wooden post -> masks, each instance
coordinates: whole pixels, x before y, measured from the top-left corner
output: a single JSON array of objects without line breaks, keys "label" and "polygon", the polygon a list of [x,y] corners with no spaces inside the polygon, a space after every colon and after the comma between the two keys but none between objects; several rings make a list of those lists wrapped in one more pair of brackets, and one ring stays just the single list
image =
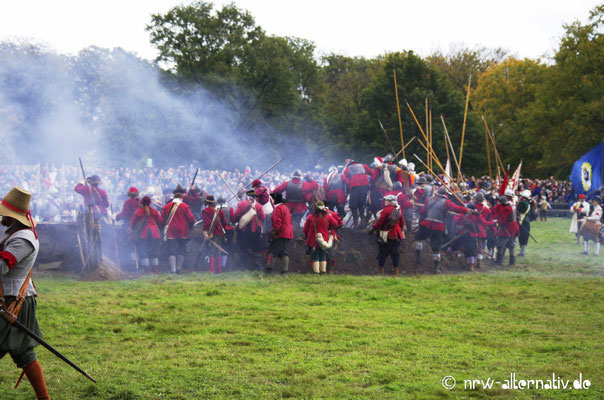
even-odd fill
[{"label": "wooden post", "polygon": [[471,76],[471,74],[469,77],[467,91],[467,92],[464,115],[462,131],[462,135],[461,142],[458,170],[458,178],[457,182],[460,183],[459,182],[461,178],[461,170],[460,168],[462,164],[463,149],[464,143],[466,123],[468,107],[470,94]]},{"label": "wooden post", "polygon": [[400,131],[401,147],[402,147],[403,159],[407,158],[406,157],[405,154],[405,150],[402,125],[402,121],[401,117],[399,101],[398,93],[398,89],[396,77],[396,70],[394,70],[394,82],[396,98],[398,118]]}]

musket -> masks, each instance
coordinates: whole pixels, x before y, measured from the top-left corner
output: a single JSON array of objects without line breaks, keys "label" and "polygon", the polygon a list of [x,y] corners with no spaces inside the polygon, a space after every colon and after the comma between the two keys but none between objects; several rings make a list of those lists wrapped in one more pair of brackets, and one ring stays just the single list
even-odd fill
[{"label": "musket", "polygon": [[[257,179],[259,179],[269,172],[284,160],[281,158],[271,166],[265,171],[256,178]],[[229,203],[233,198],[237,197],[237,194],[233,194],[233,196],[229,199],[228,199],[226,203]],[[253,181],[249,183],[243,188],[246,188],[252,184],[254,182]]]},{"label": "musket", "polygon": [[4,297],[0,301],[0,316],[7,320],[10,324],[14,326],[32,338],[59,358],[93,382],[96,383],[97,381],[89,375],[83,370],[58,351],[29,329],[20,322],[16,317],[5,310],[4,305]]},{"label": "musket", "polygon": [[194,186],[199,169],[197,168],[196,170],[190,186],[190,188]]},{"label": "musket", "polygon": [[[220,206],[216,211],[216,208],[209,229],[208,234],[208,238],[204,239],[204,240],[199,250],[197,259],[196,260],[194,268],[197,268],[200,259],[204,248],[207,241],[209,241],[213,244],[217,246],[217,244],[210,239],[209,236],[212,233],[219,213],[222,208],[222,206]],[[227,252],[219,246],[217,247],[228,255],[228,252]]]},{"label": "musket", "polygon": [[[378,121],[383,132],[385,136],[390,148],[393,155],[395,154],[395,152],[392,144],[383,125],[379,119]],[[395,157],[394,157],[395,159],[397,158]],[[402,148],[401,151],[402,153]]]}]

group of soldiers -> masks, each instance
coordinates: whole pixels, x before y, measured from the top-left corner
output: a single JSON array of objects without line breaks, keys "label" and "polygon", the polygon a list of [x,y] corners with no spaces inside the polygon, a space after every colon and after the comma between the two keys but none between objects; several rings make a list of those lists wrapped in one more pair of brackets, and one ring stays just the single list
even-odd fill
[{"label": "group of soldiers", "polygon": [[[382,158],[377,156],[370,165],[348,159],[341,167],[332,166],[320,182],[298,170],[294,171],[290,179],[270,189],[259,179],[252,180],[249,190],[242,186],[234,189],[227,185],[231,196],[209,194],[192,185],[187,189],[179,185],[174,189],[172,198],[160,206],[148,195],[139,199],[139,191],[132,186],[117,218],[125,223],[135,244],[135,254],[143,269],[158,272],[160,242],[164,242],[170,271],[176,273],[182,270],[191,235],[202,235],[204,251],[191,268],[198,268],[201,261],[210,272],[221,273],[230,255],[235,254],[237,264],[253,270],[258,269],[272,271],[277,259],[281,260],[281,271],[288,272],[290,262],[288,248],[295,236],[308,247],[313,273],[326,273],[335,262],[335,248],[339,240],[338,229],[345,227],[375,232],[378,240],[377,270],[383,275],[387,257],[392,259],[394,276],[399,274],[400,244],[406,237],[414,239],[415,263],[422,264],[422,253],[426,243],[432,248],[432,270],[439,273],[442,254],[456,252],[465,256],[469,270],[479,269],[485,256],[501,265],[507,250],[510,265],[515,265],[517,244],[521,247],[518,256],[524,256],[530,236],[530,222],[537,207],[528,189],[515,193],[507,188],[500,196],[497,188],[481,187],[463,191],[463,183],[457,185],[445,176],[434,176],[424,172],[416,173],[414,165],[403,160],[397,163],[390,154]],[[100,177],[93,176],[75,186],[75,191],[83,196],[86,205],[93,205],[101,215],[107,212],[107,197],[100,185]]]}]

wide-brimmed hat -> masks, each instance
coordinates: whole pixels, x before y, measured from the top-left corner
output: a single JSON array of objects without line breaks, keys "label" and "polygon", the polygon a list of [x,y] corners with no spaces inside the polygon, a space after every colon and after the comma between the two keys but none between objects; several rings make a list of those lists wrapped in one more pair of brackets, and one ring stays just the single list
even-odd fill
[{"label": "wide-brimmed hat", "polygon": [[30,212],[30,202],[32,194],[24,189],[19,187],[14,187],[6,194],[0,203],[0,215],[14,218],[26,226],[31,228],[35,228],[35,223],[32,218]]},{"label": "wide-brimmed hat", "polygon": [[213,195],[209,195],[204,199],[204,203],[207,205],[215,205],[216,203],[215,199]]},{"label": "wide-brimmed hat", "polygon": [[255,190],[252,189],[245,192],[245,194],[249,197],[255,197],[253,198],[257,197],[257,192],[256,194]]},{"label": "wide-brimmed hat", "polygon": [[173,194],[182,193],[180,194],[185,194],[186,192],[186,190],[182,185],[178,184],[176,188],[173,190]]},{"label": "wide-brimmed hat", "polygon": [[92,175],[86,179],[88,183],[93,185],[96,184],[100,184],[101,182],[101,178],[97,175]]},{"label": "wide-brimmed hat", "polygon": [[326,207],[323,201],[317,201],[314,206],[314,208],[322,211],[326,210]]}]

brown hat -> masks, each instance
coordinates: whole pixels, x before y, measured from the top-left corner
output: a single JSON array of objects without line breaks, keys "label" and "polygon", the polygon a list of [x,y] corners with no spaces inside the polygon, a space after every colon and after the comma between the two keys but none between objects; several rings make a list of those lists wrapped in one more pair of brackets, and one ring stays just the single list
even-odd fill
[{"label": "brown hat", "polygon": [[210,195],[209,195],[204,199],[204,203],[209,206],[217,204],[216,203],[214,196]]},{"label": "brown hat", "polygon": [[317,201],[314,206],[315,210],[318,210],[325,211],[326,209],[325,205],[323,201]]},{"label": "brown hat", "polygon": [[4,197],[0,203],[0,215],[14,218],[26,226],[31,228],[35,228],[35,223],[32,218],[30,212],[30,207],[31,193],[20,187],[13,187]]}]

